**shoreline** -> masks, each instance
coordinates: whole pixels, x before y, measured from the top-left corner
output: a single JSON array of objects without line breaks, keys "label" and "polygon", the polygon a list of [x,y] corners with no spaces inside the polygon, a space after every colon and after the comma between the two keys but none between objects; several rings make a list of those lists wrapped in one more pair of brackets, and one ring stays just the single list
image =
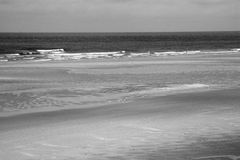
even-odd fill
[{"label": "shoreline", "polygon": [[[178,91],[174,90],[170,91],[161,91],[161,86],[178,85],[196,84],[204,84],[209,85],[209,90],[233,87],[238,87],[238,77],[240,76],[238,70],[239,69],[233,66],[240,60],[239,58],[229,56],[230,59],[224,61],[217,56],[212,59],[207,57],[198,58],[194,55],[187,58],[187,56],[179,57],[136,57],[129,59],[125,58],[121,59],[104,59],[94,60],[72,61],[62,61],[38,63],[23,63],[1,64],[0,69],[2,72],[0,75],[0,80],[3,84],[0,92],[4,98],[4,93],[15,93],[9,98],[15,98],[16,94],[27,93],[30,95],[22,98],[31,98],[31,93],[32,94],[36,94],[36,98],[40,98],[44,94],[48,94],[52,91],[62,92],[63,96],[76,95],[76,98],[70,99],[70,102],[78,102],[82,95],[85,96],[84,90],[88,91],[92,89],[88,94],[91,102],[93,98],[97,99],[100,96],[106,97],[111,96],[111,90],[120,90],[119,94],[130,91],[123,89],[133,86],[133,89],[138,89],[137,86],[138,85],[152,89],[156,87],[160,91],[151,91],[154,93],[148,95],[156,95],[173,94],[185,91],[181,89]],[[8,111],[4,113],[0,113],[0,117],[4,117],[6,114],[10,116],[18,113],[23,114],[28,112],[43,111],[51,111],[68,108],[51,107],[55,105],[54,104],[48,108],[46,106],[42,109],[37,108],[31,109],[31,103],[30,106],[26,106],[31,110],[12,113],[16,111]],[[109,90],[109,94],[106,94],[91,96],[97,92],[101,92],[101,89]],[[92,107],[102,105],[100,101],[95,105],[90,105],[80,104],[80,107]],[[201,88],[195,88],[193,92],[199,90]],[[23,101],[16,99],[16,103]],[[77,108],[78,106],[71,106],[71,108]],[[50,98],[56,98],[52,94]],[[70,92],[64,92],[65,89]],[[75,93],[74,89],[78,90]],[[187,92],[192,89],[187,89]],[[103,104],[104,105],[108,104],[108,102]],[[136,93],[133,91],[132,95]]]}]

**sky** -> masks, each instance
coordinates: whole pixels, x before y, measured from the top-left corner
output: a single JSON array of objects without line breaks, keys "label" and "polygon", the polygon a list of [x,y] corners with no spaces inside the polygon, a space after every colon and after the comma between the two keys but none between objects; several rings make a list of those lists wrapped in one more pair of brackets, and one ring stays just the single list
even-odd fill
[{"label": "sky", "polygon": [[0,32],[164,32],[187,31],[240,31],[240,0],[0,0]]}]

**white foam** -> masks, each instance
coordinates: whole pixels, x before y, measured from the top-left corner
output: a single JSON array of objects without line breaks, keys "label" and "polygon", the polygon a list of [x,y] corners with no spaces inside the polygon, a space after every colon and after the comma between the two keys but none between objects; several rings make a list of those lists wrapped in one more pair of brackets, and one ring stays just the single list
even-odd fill
[{"label": "white foam", "polygon": [[48,54],[47,57],[54,60],[61,60],[76,59],[80,59],[84,57],[84,56],[80,54],[77,54],[73,53],[75,54],[67,53],[62,53],[58,54]]},{"label": "white foam", "polygon": [[181,52],[174,51],[160,52],[155,52],[153,53],[157,56],[172,56],[185,55],[189,55],[198,54],[202,52],[199,50],[194,50],[192,51],[179,51]]},{"label": "white foam", "polygon": [[6,54],[4,55],[8,58],[12,58],[20,56],[21,55],[17,53],[15,54]]},{"label": "white foam", "polygon": [[9,60],[5,59],[0,59],[0,62],[7,62]]},{"label": "white foam", "polygon": [[121,57],[125,55],[125,52],[121,52],[119,53],[113,54],[113,57]]},{"label": "white foam", "polygon": [[144,56],[150,56],[150,52],[143,52],[141,53],[130,53],[129,57],[133,57]]},{"label": "white foam", "polygon": [[234,49],[231,50],[235,52],[240,52],[240,48],[236,48]]},{"label": "white foam", "polygon": [[240,52],[240,49],[234,49],[230,50],[204,50],[200,52],[204,54],[210,54],[208,55],[213,54],[228,54]]},{"label": "white foam", "polygon": [[102,58],[106,57],[104,58],[113,57],[119,57],[125,55],[123,53],[119,52],[92,52],[88,53],[83,53],[81,54],[85,57],[83,58],[90,58],[88,59],[97,58]]},{"label": "white foam", "polygon": [[198,54],[202,52],[199,50],[195,50],[197,51],[187,51],[186,54],[190,55],[194,54]]},{"label": "white foam", "polygon": [[47,50],[37,50],[37,52],[41,53],[39,54],[43,54],[56,53],[61,53],[65,52],[64,49],[51,49]]},{"label": "white foam", "polygon": [[83,53],[81,54],[90,55],[111,55],[112,53],[112,55],[115,54],[120,53],[118,52],[91,52],[87,53]]},{"label": "white foam", "polygon": [[180,52],[173,51],[169,51],[167,52],[155,52],[153,53],[157,56],[170,56],[168,55],[174,56],[186,54],[188,53],[186,51]]},{"label": "white foam", "polygon": [[186,55],[202,54],[229,54],[233,53],[240,52],[240,49],[236,48],[237,49],[225,50],[199,50],[185,51],[181,51],[179,52],[175,51],[159,52],[154,52],[154,55],[159,56],[171,56]]},{"label": "white foam", "polygon": [[47,57],[55,60],[72,60],[83,59],[83,58],[87,59],[104,58],[119,57],[124,56],[124,52],[97,52],[81,53],[69,53],[63,52],[65,53],[56,53],[48,54]]},{"label": "white foam", "polygon": [[16,53],[17,54],[6,54],[2,55],[5,57],[0,57],[0,62],[14,61],[23,60],[29,60],[42,62],[40,61],[61,60],[72,60],[87,59],[108,58],[117,58],[126,56],[127,57],[137,57],[158,56],[173,56],[186,55],[205,54],[209,55],[228,54],[236,54],[240,52],[240,48],[233,48],[235,49],[221,50],[193,50],[187,51],[189,50],[183,51],[176,51],[156,52],[149,52],[130,52],[126,53],[125,51],[103,52],[95,52],[69,53],[64,51],[64,49],[39,49],[35,51],[39,54],[35,54],[36,52],[31,52],[31,54],[28,54],[24,55]]},{"label": "white foam", "polygon": [[[193,84],[186,84],[182,85],[183,88],[198,88],[209,87],[209,85],[197,83]],[[181,87],[181,85],[179,86]]]}]

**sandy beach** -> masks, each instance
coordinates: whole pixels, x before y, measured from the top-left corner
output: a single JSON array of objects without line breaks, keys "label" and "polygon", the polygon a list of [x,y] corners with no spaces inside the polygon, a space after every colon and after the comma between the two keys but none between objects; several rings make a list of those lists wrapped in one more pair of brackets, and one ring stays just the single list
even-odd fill
[{"label": "sandy beach", "polygon": [[239,119],[240,89],[231,89],[227,90],[223,90],[193,93],[188,93],[152,98],[126,104],[112,105],[86,109],[76,109],[53,112],[47,112],[0,118],[1,134],[1,155],[2,159],[93,159],[219,159],[219,155],[224,159],[238,159],[240,146],[239,131],[240,117]]},{"label": "sandy beach", "polygon": [[0,77],[1,87],[0,100],[1,104],[0,121],[0,160],[6,160],[86,160],[116,159],[123,160],[185,160],[189,159],[210,160],[235,160],[240,159],[240,120],[239,116],[240,92],[239,84],[240,72],[240,57],[236,55],[229,55],[224,57],[220,56],[201,56],[157,58],[140,58],[107,60],[59,62],[23,63],[1,63],[0,68]]}]

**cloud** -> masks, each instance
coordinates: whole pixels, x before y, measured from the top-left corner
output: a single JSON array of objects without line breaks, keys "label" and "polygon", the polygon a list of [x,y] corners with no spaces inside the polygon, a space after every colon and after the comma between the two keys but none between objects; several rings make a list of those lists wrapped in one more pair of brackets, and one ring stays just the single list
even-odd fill
[{"label": "cloud", "polygon": [[152,8],[153,9],[158,8],[162,9],[162,7],[167,7],[166,10],[169,8],[169,9],[174,8],[177,6],[179,9],[183,8],[187,8],[193,5],[198,6],[201,10],[201,7],[206,7],[220,5],[225,5],[227,6],[233,4],[239,4],[240,0],[0,0],[0,8],[4,10],[15,10],[19,11],[40,10],[44,10],[42,11],[48,10],[65,9],[63,10],[80,9],[103,9],[113,7],[111,8],[118,9],[118,7],[127,9],[128,8],[134,8],[144,10],[146,6],[149,10],[151,6]]},{"label": "cloud", "polygon": [[135,17],[172,17],[176,17],[183,16],[188,17],[191,15],[203,15],[209,14],[209,16],[219,14],[219,15],[228,14],[237,14],[232,12],[233,9],[236,13],[239,5],[240,0],[0,0],[0,12],[3,14],[11,13],[20,14],[26,14],[28,13],[33,15],[40,14],[53,14],[57,13],[61,15],[64,14],[63,17],[65,17],[70,14],[74,15],[74,14],[78,17],[85,17],[81,14],[83,14],[87,17],[102,16],[103,18],[120,15],[124,16]]},{"label": "cloud", "polygon": [[0,0],[0,5],[4,5],[11,4],[12,1],[10,0]]},{"label": "cloud", "polygon": [[[5,29],[14,28],[14,24],[20,28],[36,30],[53,30],[53,28],[57,26],[60,30],[72,30],[76,31],[93,30],[125,30],[156,30],[159,28],[160,31],[170,28],[177,30],[180,28],[181,30],[185,27],[186,30],[194,28],[198,31],[205,27],[204,25],[214,28],[213,26],[220,28],[222,25],[227,27],[227,23],[233,28],[240,23],[235,19],[240,19],[239,6],[240,0],[0,0],[0,14],[1,26],[5,25]],[[32,23],[35,23],[39,25],[33,25]]]},{"label": "cloud", "polygon": [[210,6],[215,5],[228,5],[235,4],[239,4],[239,0],[192,0],[192,2],[198,5]]}]

